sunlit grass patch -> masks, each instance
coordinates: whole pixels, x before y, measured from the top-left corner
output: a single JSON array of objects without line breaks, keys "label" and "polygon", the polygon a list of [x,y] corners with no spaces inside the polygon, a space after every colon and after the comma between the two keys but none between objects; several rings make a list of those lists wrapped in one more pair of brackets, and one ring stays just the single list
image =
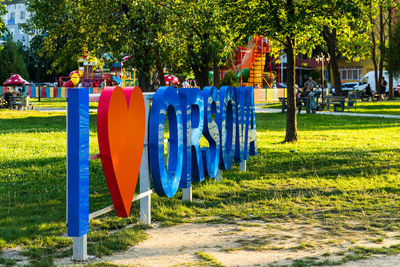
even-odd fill
[{"label": "sunlit grass patch", "polygon": [[[380,114],[387,115],[400,115],[400,101],[398,100],[391,101],[391,100],[372,102],[363,102],[357,99],[356,108],[352,108],[348,109],[347,107],[347,103],[346,102],[345,108],[345,112],[358,113]],[[270,104],[262,106],[264,108],[268,108],[279,109],[283,108],[281,103],[273,103],[275,104]],[[331,111],[333,111],[333,108],[331,108]]]},{"label": "sunlit grass patch", "polygon": [[[41,108],[56,109],[66,109],[67,105],[67,99],[65,98],[41,98],[39,103],[39,99],[37,98],[31,98],[31,102],[35,103],[35,107]],[[98,102],[90,102],[89,104],[89,108],[97,108],[98,106]]]}]

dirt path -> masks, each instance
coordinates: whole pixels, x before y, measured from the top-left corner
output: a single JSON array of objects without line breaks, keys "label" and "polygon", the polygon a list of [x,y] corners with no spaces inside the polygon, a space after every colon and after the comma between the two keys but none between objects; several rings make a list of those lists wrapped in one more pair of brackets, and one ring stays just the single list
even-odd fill
[{"label": "dirt path", "polygon": [[[384,241],[379,244],[372,242],[361,232],[359,238],[357,235],[332,237],[326,230],[314,225],[307,225],[283,223],[278,225],[255,221],[250,222],[238,222],[238,224],[184,224],[165,228],[155,225],[153,229],[148,230],[149,239],[126,251],[112,256],[98,259],[94,261],[107,262],[119,265],[138,266],[191,266],[195,265],[210,266],[220,264],[224,266],[291,266],[295,261],[308,262],[320,262],[325,260],[338,261],[350,253],[348,248],[357,246],[384,247],[400,243],[395,237],[398,233],[388,233]],[[400,256],[377,256],[370,258],[353,262],[348,261],[343,266],[400,266]],[[66,258],[54,263],[63,265],[72,263]],[[202,259],[199,253],[208,256],[207,260]]]}]

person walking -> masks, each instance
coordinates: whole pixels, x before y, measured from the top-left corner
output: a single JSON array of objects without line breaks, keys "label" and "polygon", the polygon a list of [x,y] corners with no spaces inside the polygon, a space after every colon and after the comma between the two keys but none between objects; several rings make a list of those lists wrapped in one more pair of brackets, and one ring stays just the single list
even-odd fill
[{"label": "person walking", "polygon": [[380,90],[380,96],[381,100],[384,100],[385,99],[386,89],[387,81],[386,83],[385,77],[383,77],[381,78],[380,87],[381,87]]}]

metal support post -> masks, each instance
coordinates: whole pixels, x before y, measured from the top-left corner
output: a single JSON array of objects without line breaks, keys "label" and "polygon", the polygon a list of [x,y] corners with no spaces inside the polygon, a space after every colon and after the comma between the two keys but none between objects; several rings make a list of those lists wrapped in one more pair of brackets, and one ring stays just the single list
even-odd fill
[{"label": "metal support post", "polygon": [[241,172],[245,172],[246,170],[246,160],[242,160],[244,161],[240,162],[240,170]]},{"label": "metal support post", "polygon": [[87,234],[89,230],[89,92],[84,88],[78,89],[71,89],[69,93],[67,112],[67,204],[67,214],[68,236],[73,237],[73,260],[79,261],[83,261],[87,260]]},{"label": "metal support post", "polygon": [[[140,187],[140,193],[143,193],[149,191],[151,186],[150,177],[149,165],[148,150],[148,126],[150,106],[150,99],[146,98],[145,101],[146,118],[145,135],[145,140],[144,144],[141,164],[140,169],[140,181],[139,179]],[[147,224],[151,224],[151,194],[139,200],[140,201],[140,219],[141,223]]]},{"label": "metal support post", "polygon": [[215,179],[217,182],[221,182],[222,181],[222,177],[223,173],[221,169],[218,169],[217,173],[215,177]]},{"label": "metal support post", "polygon": [[87,250],[87,234],[84,235],[80,237],[73,237],[73,255],[72,257],[73,261],[85,261],[88,259]]},{"label": "metal support post", "polygon": [[190,188],[186,188],[182,189],[182,201],[187,201],[192,202],[192,186],[188,187]]}]

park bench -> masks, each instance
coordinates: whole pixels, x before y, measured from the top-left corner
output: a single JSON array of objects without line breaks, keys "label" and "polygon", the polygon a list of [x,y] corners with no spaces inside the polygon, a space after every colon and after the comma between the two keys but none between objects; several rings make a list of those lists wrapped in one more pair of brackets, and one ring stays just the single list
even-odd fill
[{"label": "park bench", "polygon": [[[327,99],[327,110],[330,111],[330,105],[332,104],[334,108],[334,112],[342,112],[344,111],[346,98],[345,96],[328,96]],[[340,111],[339,109],[340,107]]]},{"label": "park bench", "polygon": [[344,96],[328,96],[327,99],[327,110],[330,111],[330,105],[333,105],[334,111],[335,112],[344,112],[346,105],[348,109],[348,112],[350,108],[352,108],[356,109],[357,100],[356,102],[356,100],[357,96],[355,95],[349,94],[348,100],[346,102],[346,97]]},{"label": "park bench", "polygon": [[[301,102],[305,104],[307,114],[311,113],[315,114],[317,109],[318,98],[315,96],[308,96],[306,97],[302,97],[298,98]],[[279,99],[282,104],[282,113],[285,113],[287,109],[287,98],[285,97],[279,97]]]},{"label": "park bench", "polygon": [[29,110],[34,110],[35,103],[30,103],[29,98],[27,95],[19,95],[15,96],[11,96],[10,99],[10,109]]}]

